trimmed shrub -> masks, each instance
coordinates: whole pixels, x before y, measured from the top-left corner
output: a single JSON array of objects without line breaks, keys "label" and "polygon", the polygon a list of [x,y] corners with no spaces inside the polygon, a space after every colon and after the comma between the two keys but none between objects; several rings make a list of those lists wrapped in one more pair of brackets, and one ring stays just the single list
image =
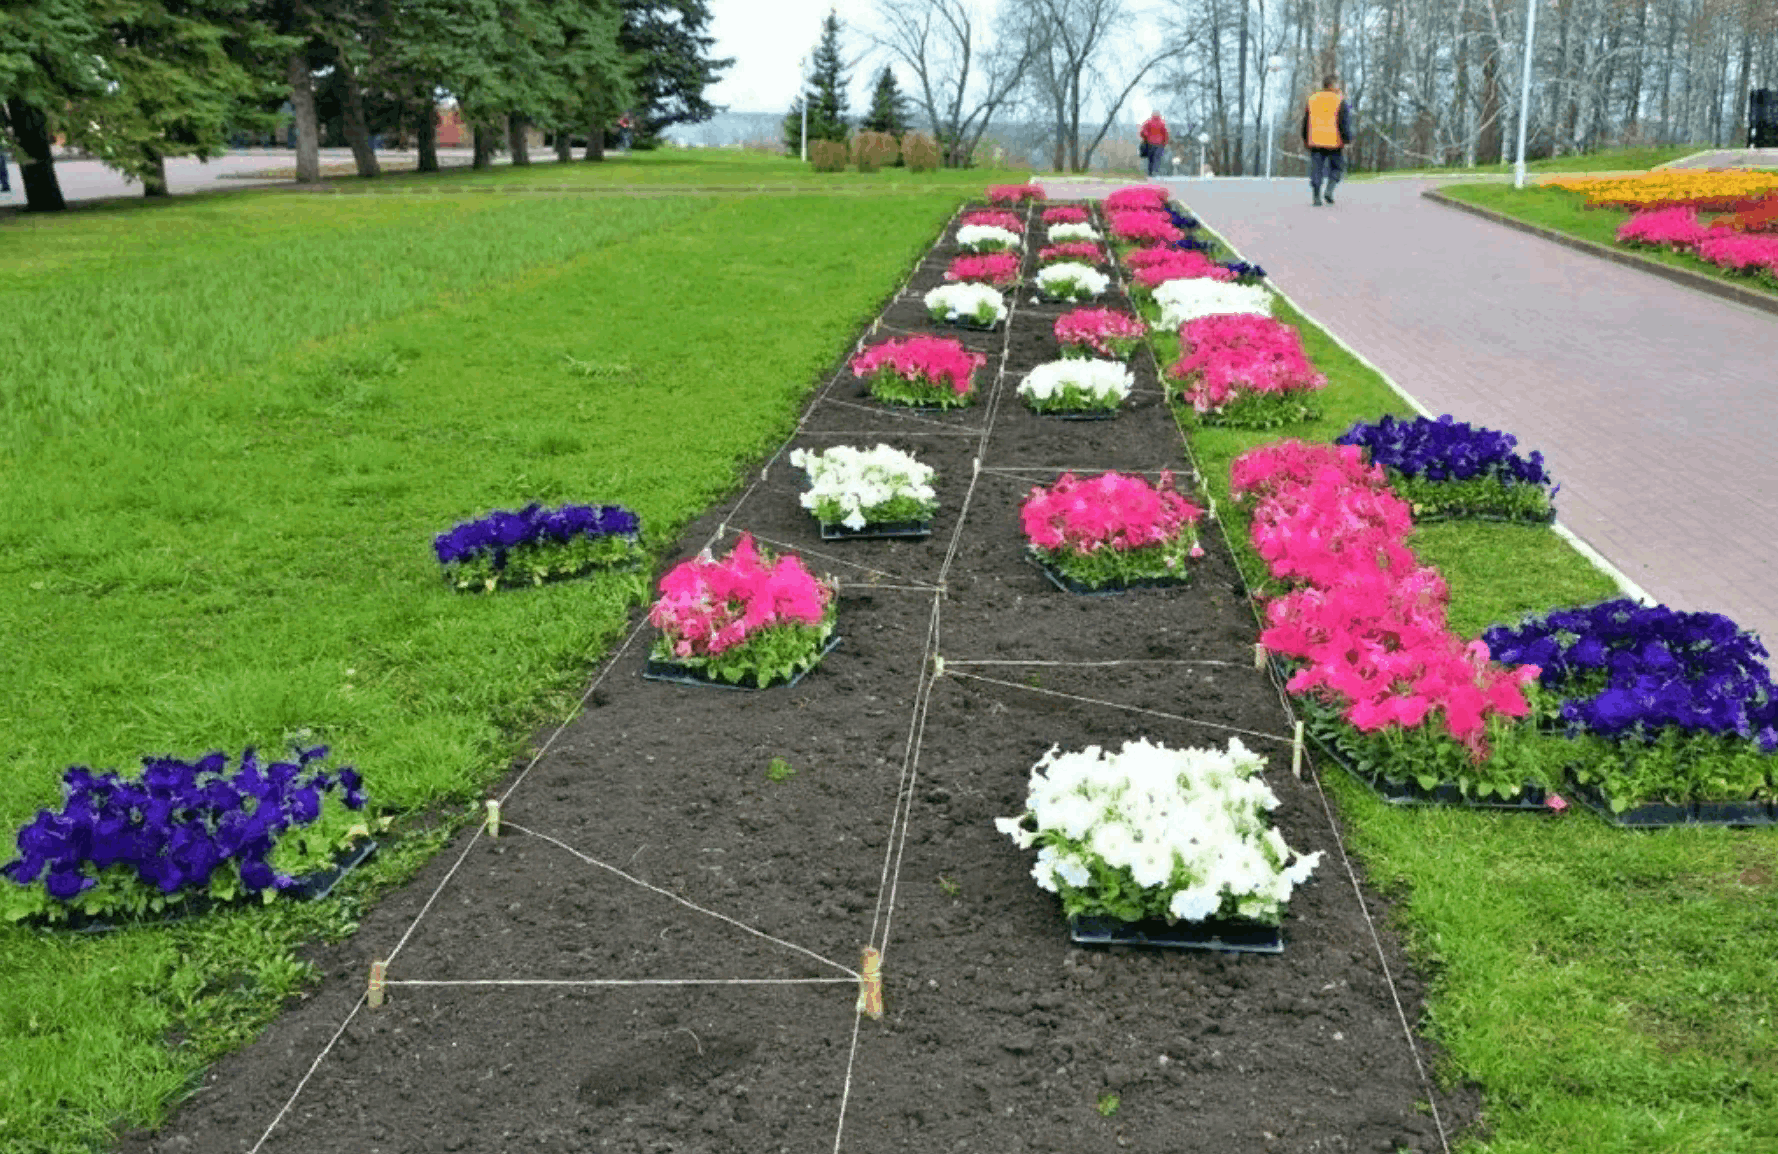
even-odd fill
[{"label": "trimmed shrub", "polygon": [[900,154],[900,146],[893,134],[871,131],[860,131],[852,142],[852,159],[859,172],[875,172],[884,167],[894,165]]},{"label": "trimmed shrub", "polygon": [[809,144],[809,160],[813,170],[819,172],[841,172],[848,166],[848,145],[843,142],[827,140],[811,140]]},{"label": "trimmed shrub", "polygon": [[915,172],[934,171],[940,166],[941,155],[937,143],[928,135],[921,133],[908,133],[901,138],[901,155],[907,168]]}]

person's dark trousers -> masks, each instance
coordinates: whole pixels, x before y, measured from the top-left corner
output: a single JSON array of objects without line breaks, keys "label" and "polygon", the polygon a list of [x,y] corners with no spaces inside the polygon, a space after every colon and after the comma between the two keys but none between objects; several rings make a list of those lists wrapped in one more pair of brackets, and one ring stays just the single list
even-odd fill
[{"label": "person's dark trousers", "polygon": [[8,170],[8,160],[7,155],[4,151],[0,151],[0,192],[10,192],[10,180]]},{"label": "person's dark trousers", "polygon": [[1148,177],[1154,177],[1162,174],[1162,162],[1164,154],[1164,147],[1151,144],[1147,159],[1147,173]]},{"label": "person's dark trousers", "polygon": [[1310,148],[1310,182],[1314,203],[1320,204],[1325,196],[1327,203],[1333,203],[1333,189],[1343,177],[1344,167],[1343,150]]}]

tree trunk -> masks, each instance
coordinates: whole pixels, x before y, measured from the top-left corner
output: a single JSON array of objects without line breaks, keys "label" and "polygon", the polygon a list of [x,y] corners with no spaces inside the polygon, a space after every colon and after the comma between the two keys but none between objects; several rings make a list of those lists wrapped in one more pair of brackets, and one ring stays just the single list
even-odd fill
[{"label": "tree trunk", "polygon": [[152,155],[154,166],[154,173],[143,180],[144,196],[148,198],[167,197],[169,193],[165,159],[163,155],[156,153]]},{"label": "tree trunk", "polygon": [[344,131],[353,154],[358,175],[363,178],[374,178],[380,174],[380,169],[370,138],[361,88],[344,52],[339,52],[337,66],[340,71],[345,98],[343,110]]},{"label": "tree trunk", "polygon": [[434,99],[428,95],[422,103],[418,113],[417,132],[417,172],[437,172],[439,168],[437,149],[437,107]]},{"label": "tree trunk", "polygon": [[559,130],[555,133],[554,144],[557,162],[563,165],[573,160],[572,147],[568,132],[564,130]]},{"label": "tree trunk", "polygon": [[55,172],[52,145],[45,112],[15,96],[7,102],[8,118],[19,148],[19,176],[26,198],[26,210],[33,212],[62,211],[66,206]]},{"label": "tree trunk", "polygon": [[591,162],[601,162],[605,159],[604,148],[604,126],[602,122],[589,126],[586,145],[583,160]]},{"label": "tree trunk", "polygon": [[305,50],[299,49],[292,53],[287,63],[287,72],[290,85],[296,141],[296,178],[299,183],[308,184],[318,183],[320,179],[319,156],[319,130],[314,97],[313,80]]},{"label": "tree trunk", "polygon": [[487,124],[477,124],[472,127],[473,141],[473,155],[472,168],[479,170],[491,167],[494,151],[493,132]]},{"label": "tree trunk", "polygon": [[526,119],[521,115],[514,113],[507,116],[507,134],[512,163],[515,166],[529,165],[528,142],[526,134]]},{"label": "tree trunk", "polygon": [[[1246,81],[1249,10],[1247,0],[1240,0],[1241,10],[1238,32],[1238,55],[1235,103],[1235,119],[1240,133],[1244,138],[1244,113],[1246,101]],[[1237,147],[1236,153],[1237,159],[1234,172],[1238,175],[1245,173],[1245,147]]]},{"label": "tree trunk", "polygon": [[1635,131],[1640,121],[1640,105],[1642,90],[1649,4],[1646,0],[1639,0],[1638,7],[1637,27],[1634,40],[1635,48],[1629,72],[1629,84],[1626,96],[1626,118],[1625,133],[1627,138]]}]

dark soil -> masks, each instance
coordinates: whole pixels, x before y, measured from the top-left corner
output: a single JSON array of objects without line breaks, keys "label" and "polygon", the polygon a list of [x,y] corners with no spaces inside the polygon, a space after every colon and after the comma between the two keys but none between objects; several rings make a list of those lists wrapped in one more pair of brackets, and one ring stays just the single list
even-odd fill
[{"label": "dark soil", "polygon": [[[132,1153],[252,1150],[308,1154],[509,1150],[661,1152],[857,1151],[1436,1151],[1440,1143],[1361,899],[1382,922],[1384,904],[1350,884],[1318,789],[1291,776],[1286,712],[1269,676],[1253,668],[1254,618],[1220,532],[1188,585],[1091,599],[1058,591],[1026,560],[1016,511],[1024,492],[1062,468],[1187,469],[1149,358],[1138,369],[1143,389],[1115,422],[1068,422],[1029,414],[1012,393],[1020,374],[1052,353],[1054,307],[1031,307],[1022,294],[1007,333],[963,336],[992,355],[978,405],[945,415],[907,415],[857,395],[849,373],[813,402],[793,446],[888,440],[939,468],[942,505],[929,540],[824,542],[796,499],[802,477],[778,456],[754,487],[687,530],[679,555],[746,528],[840,577],[839,648],[798,686],[753,693],[680,687],[641,680],[650,630],[617,655],[588,704],[511,793],[498,841],[463,835],[332,953],[325,982],[251,1046],[219,1064],[164,1130],[123,1142]],[[1072,947],[1057,901],[1030,881],[1031,859],[991,824],[1021,811],[1030,767],[1046,749],[1149,738],[1172,745],[1224,743],[1235,729],[1269,761],[1278,825],[1292,847],[1326,854],[1316,878],[1293,897],[1281,956]],[[401,943],[390,981],[522,979],[837,979],[833,984],[633,986],[391,986],[386,1006],[356,1011],[370,963]],[[850,977],[867,943],[883,948],[887,1015],[859,1018]],[[955,251],[946,235],[884,322],[931,332],[917,301]],[[1419,1019],[1422,989],[1387,930],[1381,946],[1410,1020]],[[640,886],[526,829],[780,940],[771,941]],[[1437,1096],[1447,1131],[1475,1121],[1473,1094]],[[966,662],[1130,662],[1095,668]],[[931,638],[946,674],[931,680]],[[796,772],[770,781],[774,757]]]}]

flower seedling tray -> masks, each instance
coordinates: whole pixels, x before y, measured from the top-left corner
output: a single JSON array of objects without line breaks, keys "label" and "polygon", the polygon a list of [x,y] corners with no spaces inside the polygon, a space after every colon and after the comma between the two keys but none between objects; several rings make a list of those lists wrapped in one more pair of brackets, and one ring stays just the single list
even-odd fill
[{"label": "flower seedling tray", "polygon": [[1032,409],[1033,414],[1040,417],[1071,421],[1100,421],[1116,419],[1120,414],[1120,408],[1094,409],[1040,412]]},{"label": "flower seedling tray", "polygon": [[659,661],[651,658],[646,662],[642,675],[644,679],[686,686],[746,691],[758,691],[763,688],[787,688],[795,686],[810,672],[819,667],[822,660],[840,644],[841,638],[837,633],[830,637],[809,667],[798,672],[787,682],[764,687],[758,685],[756,675],[751,675],[742,681],[733,683],[706,675],[698,668],[672,661]]},{"label": "flower seedling tray", "polygon": [[1512,524],[1539,527],[1552,524],[1556,518],[1556,511],[1552,508],[1545,514],[1534,516],[1515,516],[1486,512],[1441,512],[1413,513],[1415,524],[1427,524],[1458,521],[1472,521],[1503,524]]},{"label": "flower seedling tray", "polygon": [[[449,572],[442,573],[442,578],[448,587],[459,593],[482,594],[492,592],[522,590],[569,581],[580,580],[595,574],[606,573],[632,573],[641,571],[644,567],[644,557],[639,553],[632,553],[628,558],[615,564],[595,563],[589,564],[577,570],[550,574],[540,581],[527,581],[508,584],[500,581],[492,591],[486,589],[485,585],[460,585],[453,580]],[[640,536],[631,534],[619,535],[634,548],[640,546]]]},{"label": "flower seedling tray", "polygon": [[1778,825],[1770,805],[1758,801],[1738,802],[1713,801],[1678,803],[1648,803],[1615,813],[1604,794],[1595,786],[1572,782],[1577,798],[1607,822],[1624,828],[1657,829],[1684,826],[1723,827],[1767,827]]},{"label": "flower seedling tray", "polygon": [[[134,927],[152,927],[180,921],[219,909],[248,907],[261,901],[257,896],[226,903],[213,902],[208,896],[195,895],[156,913],[141,917],[112,920],[110,915],[92,916],[76,913],[52,926],[84,934],[101,934]],[[377,841],[366,839],[336,854],[333,864],[296,878],[280,895],[283,900],[308,902],[326,899],[342,879],[373,856],[379,847]]]},{"label": "flower seedling tray", "polygon": [[1168,949],[1180,949],[1248,953],[1282,954],[1284,947],[1281,927],[1250,921],[1209,919],[1202,922],[1169,923],[1161,919],[1127,922],[1108,917],[1078,916],[1070,919],[1070,939],[1079,945],[1121,945]]},{"label": "flower seedling tray", "polygon": [[820,523],[820,536],[823,541],[874,539],[923,539],[930,536],[932,529],[932,521],[928,519],[917,521],[902,521],[870,523],[859,529],[850,528],[841,523]]},{"label": "flower seedling tray", "polygon": [[938,322],[954,328],[977,332],[997,332],[1003,325],[1004,321],[998,321],[985,325],[980,324],[971,320],[956,320],[946,319]]},{"label": "flower seedling tray", "polygon": [[1127,582],[1115,582],[1096,588],[1090,587],[1063,574],[1038,555],[1028,551],[1026,555],[1027,559],[1040,570],[1051,583],[1063,591],[1082,596],[1113,596],[1137,590],[1173,588],[1189,584],[1190,576],[1139,579]]},{"label": "flower seedling tray", "polygon": [[1323,753],[1356,780],[1367,786],[1383,801],[1397,806],[1438,806],[1504,812],[1555,814],[1566,810],[1566,800],[1532,783],[1525,783],[1517,796],[1509,799],[1468,797],[1455,783],[1441,783],[1429,790],[1422,787],[1412,779],[1397,781],[1388,779],[1381,774],[1364,772],[1350,762],[1344,753],[1311,721],[1306,727],[1307,735]]}]

